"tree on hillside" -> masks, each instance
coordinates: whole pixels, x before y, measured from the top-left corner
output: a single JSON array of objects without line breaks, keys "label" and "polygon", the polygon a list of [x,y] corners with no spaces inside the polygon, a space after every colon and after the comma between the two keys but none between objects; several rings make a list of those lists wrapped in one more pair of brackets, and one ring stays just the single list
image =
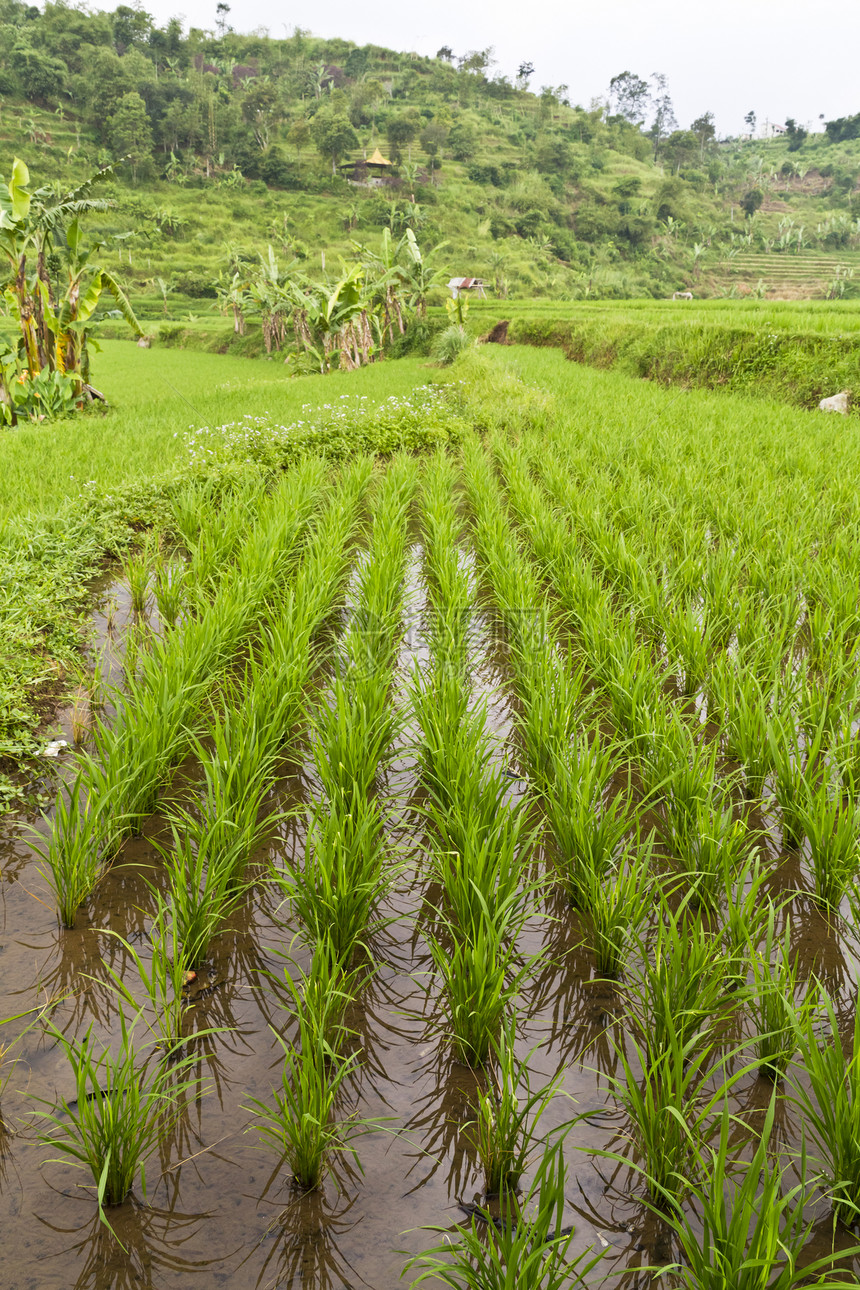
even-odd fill
[{"label": "tree on hillside", "polygon": [[661,73],[654,73],[651,77],[653,88],[651,95],[651,104],[653,111],[653,119],[649,132],[653,145],[653,155],[656,163],[662,141],[676,128],[677,123],[671,98],[668,91],[667,77]]},{"label": "tree on hillside", "polygon": [[756,187],[748,191],[741,200],[741,207],[744,211],[747,218],[751,218],[759,210],[763,203],[764,199],[764,195],[761,189]]},{"label": "tree on hillside", "polygon": [[804,127],[797,125],[796,121],[792,118],[788,118],[785,123],[785,128],[788,141],[788,148],[790,152],[798,151],[808,136],[808,132]]},{"label": "tree on hillside", "polygon": [[289,141],[296,150],[297,160],[300,160],[302,150],[310,143],[312,138],[310,125],[305,117],[299,117],[290,127],[287,137]]},{"label": "tree on hillside", "polygon": [[331,160],[332,174],[336,174],[338,163],[345,154],[359,145],[358,137],[353,127],[346,116],[319,112],[314,118],[310,128],[316,146],[321,155]]},{"label": "tree on hillside", "polygon": [[714,114],[710,112],[705,112],[691,123],[690,130],[696,137],[699,143],[700,160],[704,161],[705,148],[714,141],[716,134],[714,120]]},{"label": "tree on hillside", "polygon": [[472,73],[481,73],[485,71],[496,63],[494,46],[489,46],[482,50],[471,50],[458,59],[458,66],[461,71]]},{"label": "tree on hillside", "polygon": [[757,121],[757,117],[754,110],[750,110],[744,117],[744,121],[748,127],[750,133],[754,135]]},{"label": "tree on hillside", "polygon": [[517,88],[523,90],[527,89],[529,81],[535,70],[534,64],[529,61],[523,61],[519,66],[517,70],[516,79]]},{"label": "tree on hillside", "polygon": [[154,24],[152,17],[138,6],[119,5],[113,13],[114,42],[117,53],[121,55],[134,46],[145,46],[148,42]]},{"label": "tree on hillside", "polygon": [[647,82],[627,69],[611,79],[609,86],[609,97],[615,113],[635,124],[641,124],[645,118],[650,98],[650,91]]},{"label": "tree on hillside", "polygon": [[66,70],[64,63],[58,59],[49,57],[41,51],[33,48],[24,41],[18,40],[12,52],[12,62],[19,79],[21,87],[28,99],[41,103],[49,102],[56,99],[65,86]]},{"label": "tree on hillside", "polygon": [[85,104],[98,128],[104,133],[107,121],[117,109],[124,95],[137,89],[129,73],[129,62],[121,58],[111,48],[100,48],[93,52],[85,73],[76,80],[74,95],[77,102]]},{"label": "tree on hillside", "polygon": [[694,163],[699,152],[699,140],[691,130],[674,130],[663,143],[662,152],[665,164],[673,168],[677,171]]},{"label": "tree on hillside", "polygon": [[474,128],[466,122],[459,122],[450,130],[449,141],[451,153],[455,160],[468,161],[474,156],[477,149],[477,138]]},{"label": "tree on hillside", "polygon": [[130,162],[134,181],[136,181],[138,168],[145,159],[151,156],[152,148],[152,132],[144,101],[137,92],[133,91],[123,95],[117,108],[108,121],[107,134],[110,145],[117,159]]},{"label": "tree on hillside", "polygon": [[437,59],[451,63],[454,58],[454,53],[451,47],[444,45],[437,51],[436,56]]},{"label": "tree on hillside", "polygon": [[250,125],[258,146],[263,153],[269,149],[271,132],[281,117],[281,107],[279,97],[275,86],[268,82],[255,80],[245,93],[241,107],[243,119]]},{"label": "tree on hillside", "polygon": [[420,127],[420,118],[413,114],[404,114],[389,119],[385,126],[386,134],[393,157],[397,162],[401,159],[403,147],[409,148],[411,156],[411,144],[418,134]]}]

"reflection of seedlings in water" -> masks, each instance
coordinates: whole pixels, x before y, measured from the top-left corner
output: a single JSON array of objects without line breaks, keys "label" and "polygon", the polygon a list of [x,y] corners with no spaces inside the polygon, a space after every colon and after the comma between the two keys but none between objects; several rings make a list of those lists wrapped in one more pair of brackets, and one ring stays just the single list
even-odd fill
[{"label": "reflection of seedlings in water", "polygon": [[[336,1181],[339,1206],[334,1210],[322,1190],[312,1191],[294,1199],[269,1225],[260,1244],[271,1242],[256,1282],[257,1287],[309,1285],[316,1290],[339,1290],[345,1286],[370,1286],[352,1264],[347,1261],[338,1248],[338,1239],[351,1230],[357,1221],[348,1217],[358,1197],[345,1201],[343,1184],[354,1177],[353,1171],[341,1163]],[[279,1164],[273,1172],[263,1196],[282,1175]],[[250,1259],[253,1249],[240,1266]]]},{"label": "reflection of seedlings in water", "polygon": [[477,1168],[475,1145],[469,1136],[461,1131],[473,1116],[477,1085],[475,1074],[466,1067],[448,1060],[444,1054],[439,1053],[437,1065],[432,1073],[427,1094],[415,1100],[415,1112],[403,1127],[404,1140],[422,1144],[414,1154],[414,1161],[407,1170],[407,1179],[422,1165],[427,1168],[407,1192],[407,1197],[432,1181],[440,1169],[446,1168],[445,1182],[449,1198],[464,1196],[468,1180],[473,1179]]},{"label": "reflection of seedlings in water", "polygon": [[[216,1216],[206,1212],[194,1214],[181,1213],[175,1205],[159,1208],[132,1198],[112,1216],[114,1231],[106,1228],[97,1214],[80,1227],[63,1227],[38,1214],[38,1221],[52,1232],[72,1238],[72,1243],[52,1257],[61,1258],[67,1267],[72,1260],[81,1260],[81,1270],[74,1284],[74,1290],[89,1290],[95,1286],[110,1286],[112,1290],[153,1290],[154,1286],[164,1284],[163,1274],[183,1273],[189,1285],[209,1268],[215,1269],[225,1258],[184,1258],[180,1251],[195,1235],[202,1224]],[[63,1284],[70,1284],[65,1276]]]}]

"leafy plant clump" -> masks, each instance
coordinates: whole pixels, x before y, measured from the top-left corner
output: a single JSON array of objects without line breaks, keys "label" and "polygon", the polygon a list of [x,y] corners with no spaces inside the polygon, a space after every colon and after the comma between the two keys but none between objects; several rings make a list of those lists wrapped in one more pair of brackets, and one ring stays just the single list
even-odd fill
[{"label": "leafy plant clump", "polygon": [[302,410],[308,415],[286,426],[272,423],[268,418],[248,416],[216,428],[202,427],[188,432],[185,437],[190,464],[198,470],[231,463],[250,463],[270,469],[285,468],[305,455],[318,453],[335,462],[362,453],[387,456],[393,452],[427,450],[459,442],[468,425],[449,387],[424,385],[407,397],[393,395],[379,404],[372,403],[367,396],[343,395],[336,402],[317,409],[308,404]]}]

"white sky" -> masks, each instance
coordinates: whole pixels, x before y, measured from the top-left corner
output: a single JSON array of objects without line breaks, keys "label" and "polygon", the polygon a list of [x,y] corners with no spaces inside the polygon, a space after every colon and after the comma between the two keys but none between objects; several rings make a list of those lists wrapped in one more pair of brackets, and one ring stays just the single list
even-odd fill
[{"label": "white sky", "polygon": [[[604,95],[611,76],[628,69],[646,78],[654,71],[666,73],[679,122],[683,126],[708,109],[716,114],[718,132],[731,135],[744,129],[742,116],[752,108],[760,119],[781,122],[789,115],[804,123],[860,112],[860,80],[855,71],[860,37],[860,3],[856,0],[609,0],[496,0],[492,5],[469,0],[335,0],[314,6],[285,6],[273,0],[232,0],[231,24],[238,32],[266,28],[273,37],[291,33],[296,24],[320,36],[333,36],[431,55],[447,44],[457,53],[493,45],[499,62],[496,70],[512,77],[523,59],[535,64],[531,86],[568,84],[571,100],[587,106],[592,97]],[[141,0],[160,23],[177,13],[191,26],[214,28],[216,0]]]}]

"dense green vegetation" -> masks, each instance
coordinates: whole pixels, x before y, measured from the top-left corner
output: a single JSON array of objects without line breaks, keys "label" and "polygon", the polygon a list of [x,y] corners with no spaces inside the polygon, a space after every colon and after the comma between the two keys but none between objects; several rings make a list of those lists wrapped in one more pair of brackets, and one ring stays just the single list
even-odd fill
[{"label": "dense green vegetation", "polygon": [[[157,25],[143,9],[120,5],[113,14],[0,0],[0,249],[7,265],[0,347],[0,878],[0,1175],[0,1220],[16,1221],[4,1261],[8,1284],[41,1285],[50,1259],[75,1286],[333,1285],[579,1288],[633,1275],[679,1290],[858,1286],[860,1040],[855,981],[860,930],[860,626],[857,420],[808,410],[839,387],[857,395],[860,117],[831,122],[820,138],[791,122],[781,141],[716,140],[711,114],[678,129],[664,77],[615,76],[606,106],[576,107],[564,85],[530,92],[528,63],[513,83],[492,74],[492,50],[424,58],[295,32],[288,40],[232,32],[220,3],[215,33]],[[136,328],[123,283],[154,344],[119,342],[103,290]],[[447,276],[483,274],[491,299],[443,302]],[[662,300],[685,287],[712,300]]]},{"label": "dense green vegetation", "polygon": [[[52,529],[58,542],[133,543],[121,571],[129,609],[81,671],[81,697],[33,849],[16,837],[3,935],[5,1037],[20,1065],[0,1068],[6,1152],[20,1186],[0,1198],[30,1258],[63,1255],[65,1274],[111,1286],[113,1258],[136,1275],[169,1244],[180,1211],[184,1285],[207,1287],[238,1265],[250,1285],[302,1279],[393,1285],[405,1267],[413,1285],[579,1287],[626,1272],[692,1290],[742,1283],[757,1289],[857,1286],[859,1025],[856,1014],[860,805],[857,423],[728,392],[669,389],[566,361],[557,348],[471,346],[441,390],[426,390],[413,359],[288,385],[318,394],[287,426],[261,414],[190,438],[168,473],[70,503]],[[215,363],[265,382],[264,365],[191,354],[202,388]],[[107,693],[97,668],[113,658],[117,685]],[[161,356],[126,348],[140,364]],[[80,1225],[89,1204],[95,1237]]]},{"label": "dense green vegetation", "polygon": [[[36,178],[72,182],[104,162],[127,158],[112,189],[119,204],[97,227],[109,242],[108,266],[129,276],[136,307],[148,320],[196,321],[215,312],[218,275],[225,287],[272,249],[279,260],[318,274],[320,246],[332,264],[354,239],[374,245],[382,229],[413,230],[423,246],[447,240],[446,262],[452,274],[482,275],[496,295],[606,298],[670,294],[674,291],[838,296],[859,287],[851,275],[858,260],[857,191],[860,147],[848,128],[800,140],[718,141],[707,112],[689,128],[676,128],[665,85],[656,96],[653,122],[641,124],[646,107],[624,100],[615,84],[608,107],[582,108],[564,85],[530,92],[528,67],[515,83],[493,73],[491,50],[425,58],[340,40],[319,40],[300,30],[286,40],[237,33],[222,22],[217,32],[183,31],[175,19],[160,29],[145,11],[121,5],[115,13],[87,12],[50,3],[43,13],[16,0],[4,0],[0,13],[0,173],[8,173],[14,153],[37,160]],[[378,146],[391,162],[382,187],[370,187],[362,163]]]}]

